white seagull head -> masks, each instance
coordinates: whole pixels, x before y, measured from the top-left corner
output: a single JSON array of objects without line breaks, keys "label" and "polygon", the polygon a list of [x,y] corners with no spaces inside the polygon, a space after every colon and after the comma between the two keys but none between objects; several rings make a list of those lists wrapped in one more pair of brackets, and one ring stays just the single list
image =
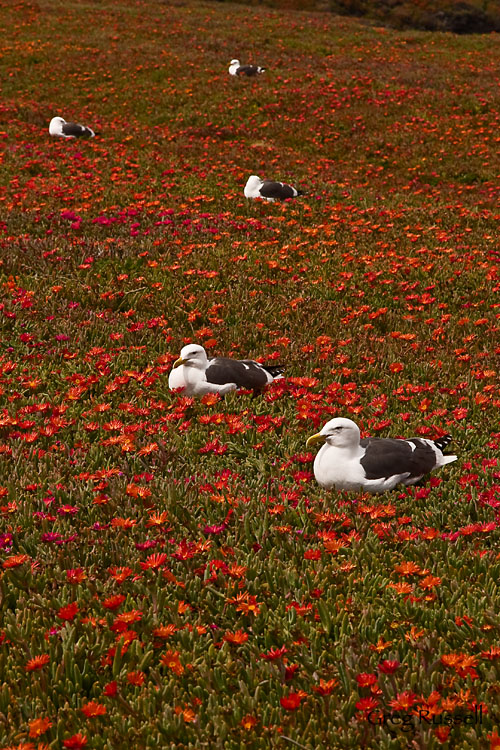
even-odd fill
[{"label": "white seagull head", "polygon": [[345,418],[334,418],[326,423],[318,433],[309,437],[306,444],[308,447],[315,444],[322,443],[341,448],[351,448],[359,446],[360,436],[360,431],[358,427],[352,420]]},{"label": "white seagull head", "polygon": [[188,344],[182,348],[179,358],[174,362],[173,367],[174,369],[182,365],[196,368],[202,370],[206,370],[208,365],[208,360],[205,349],[202,346],[194,344]]},{"label": "white seagull head", "polygon": [[60,135],[62,134],[62,128],[66,121],[62,117],[56,116],[51,119],[49,126],[49,134],[53,136]]},{"label": "white seagull head", "polygon": [[244,193],[245,197],[249,198],[253,198],[260,197],[259,191],[263,183],[263,181],[256,175],[251,175],[248,179],[244,189]]}]

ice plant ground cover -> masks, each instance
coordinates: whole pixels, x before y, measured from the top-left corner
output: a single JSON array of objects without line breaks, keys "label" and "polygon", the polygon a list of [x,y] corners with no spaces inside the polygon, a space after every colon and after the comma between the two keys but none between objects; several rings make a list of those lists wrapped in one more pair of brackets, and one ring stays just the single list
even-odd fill
[{"label": "ice plant ground cover", "polygon": [[[41,1],[2,4],[0,26],[10,30],[0,49],[1,244],[0,581],[0,748],[131,748],[498,748],[500,645],[499,301],[498,185],[500,45],[497,37],[462,37],[382,30],[325,14],[289,13],[234,5],[108,0],[73,4]],[[335,414],[353,418],[365,434],[437,437],[449,431],[460,460],[437,473],[427,485],[377,497],[321,491],[314,481],[305,439]],[[287,376],[257,400],[244,392],[194,401],[168,391],[167,375],[183,344],[199,342],[210,352],[287,363]],[[306,188],[307,196],[284,205],[245,201],[242,187],[252,173]],[[47,124],[55,114],[90,125],[98,134],[91,142],[51,140]],[[226,67],[234,56],[269,69],[256,81],[230,78]]]}]

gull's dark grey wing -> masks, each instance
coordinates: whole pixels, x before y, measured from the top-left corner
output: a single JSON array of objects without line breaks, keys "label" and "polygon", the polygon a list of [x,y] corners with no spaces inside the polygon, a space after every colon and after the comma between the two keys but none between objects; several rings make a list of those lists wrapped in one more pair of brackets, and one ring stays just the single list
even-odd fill
[{"label": "gull's dark grey wing", "polygon": [[360,441],[361,446],[365,449],[365,455],[359,460],[368,479],[379,479],[401,474],[408,473],[410,478],[419,477],[430,472],[436,466],[436,454],[432,447],[425,442],[417,438],[406,440],[383,438],[367,438]]},{"label": "gull's dark grey wing", "polygon": [[254,65],[243,65],[238,68],[236,72],[237,75],[255,76],[260,72],[264,70],[258,66]]},{"label": "gull's dark grey wing", "polygon": [[297,191],[292,186],[279,182],[265,180],[259,190],[260,196],[267,198],[271,198],[280,200],[284,200],[295,197],[297,195]]},{"label": "gull's dark grey wing", "polygon": [[93,137],[95,134],[91,129],[79,124],[73,123],[64,123],[62,126],[62,131],[65,136],[82,137]]},{"label": "gull's dark grey wing", "polygon": [[207,381],[217,384],[236,383],[237,386],[249,389],[258,390],[262,389],[268,382],[268,377],[263,367],[255,361],[247,360],[241,361],[222,357],[211,360],[206,372]]}]

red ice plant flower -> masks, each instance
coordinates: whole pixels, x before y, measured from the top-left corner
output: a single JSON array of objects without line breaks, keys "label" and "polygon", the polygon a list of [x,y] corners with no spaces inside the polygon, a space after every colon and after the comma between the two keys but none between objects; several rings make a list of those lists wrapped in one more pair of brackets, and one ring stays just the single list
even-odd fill
[{"label": "red ice plant flower", "polygon": [[69,750],[81,750],[86,746],[88,741],[87,737],[79,733],[63,741],[63,747]]},{"label": "red ice plant flower", "polygon": [[72,621],[76,615],[79,610],[77,602],[74,602],[61,607],[58,612],[57,615],[61,620],[66,621]]},{"label": "red ice plant flower", "polygon": [[80,709],[83,714],[88,718],[96,718],[94,717],[105,715],[107,712],[106,706],[95,701],[89,701]]},{"label": "red ice plant flower", "polygon": [[279,648],[272,648],[267,652],[260,654],[260,657],[268,661],[274,661],[282,658],[287,652],[286,646],[283,646]]},{"label": "red ice plant flower", "polygon": [[392,674],[400,667],[400,662],[396,660],[385,660],[378,665],[379,671],[385,674]]},{"label": "red ice plant flower", "polygon": [[103,601],[103,605],[106,609],[113,610],[117,609],[125,600],[127,598],[121,594],[117,594],[108,598]]},{"label": "red ice plant flower", "polygon": [[287,710],[296,710],[299,706],[302,700],[306,695],[306,694],[301,691],[297,692],[291,692],[287,695],[280,698],[280,702],[281,706]]},{"label": "red ice plant flower", "polygon": [[30,559],[29,555],[23,554],[15,555],[9,557],[4,560],[2,564],[4,568],[8,569],[18,567],[22,565]]},{"label": "red ice plant flower", "polygon": [[313,686],[313,690],[321,695],[325,696],[326,695],[330,695],[333,691],[339,684],[338,680],[334,678],[330,680],[326,681],[321,678],[318,685]]},{"label": "red ice plant flower", "polygon": [[48,718],[44,717],[45,718],[39,718],[29,721],[29,737],[36,738],[45,733],[53,724]]},{"label": "red ice plant flower", "polygon": [[180,661],[180,655],[178,651],[169,650],[161,656],[160,660],[161,664],[167,667],[173,671],[177,675],[181,675],[184,671],[184,667]]},{"label": "red ice plant flower", "polygon": [[117,682],[113,681],[108,683],[104,686],[103,693],[104,695],[108,697],[114,697],[117,695],[118,691]]},{"label": "red ice plant flower", "polygon": [[377,680],[377,676],[372,673],[361,673],[356,676],[356,681],[360,687],[369,687],[375,684]]},{"label": "red ice plant flower", "polygon": [[48,654],[41,654],[30,659],[27,663],[25,667],[26,671],[36,671],[41,669],[49,662],[50,658]]}]

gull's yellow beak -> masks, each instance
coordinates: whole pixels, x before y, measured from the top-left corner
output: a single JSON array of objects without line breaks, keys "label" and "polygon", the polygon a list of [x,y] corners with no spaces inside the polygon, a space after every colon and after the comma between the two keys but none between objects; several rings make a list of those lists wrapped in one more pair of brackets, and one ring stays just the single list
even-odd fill
[{"label": "gull's yellow beak", "polygon": [[320,433],[318,433],[313,435],[308,438],[306,443],[306,447],[309,447],[320,443],[324,443],[326,439],[325,436]]},{"label": "gull's yellow beak", "polygon": [[181,357],[180,356],[173,364],[173,369],[174,369],[179,366],[184,364],[186,360],[185,360]]}]

